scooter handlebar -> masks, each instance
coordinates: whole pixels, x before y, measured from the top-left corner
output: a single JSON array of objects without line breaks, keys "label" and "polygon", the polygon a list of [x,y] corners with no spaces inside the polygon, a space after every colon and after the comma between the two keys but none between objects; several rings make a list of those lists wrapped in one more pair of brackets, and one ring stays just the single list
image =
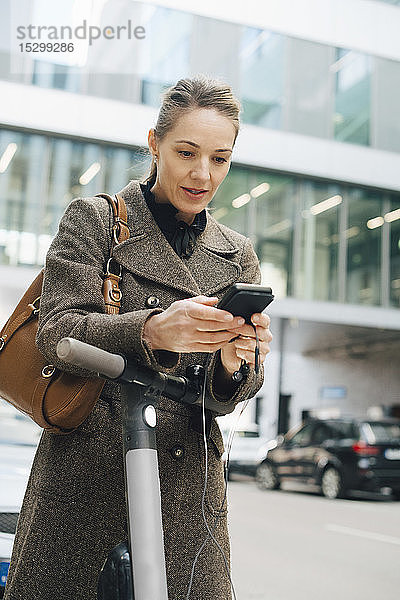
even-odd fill
[{"label": "scooter handlebar", "polygon": [[59,358],[64,361],[74,365],[97,373],[102,376],[112,379],[118,378],[123,372],[126,366],[126,362],[123,356],[111,353],[94,346],[72,338],[67,337],[60,340],[57,345],[56,351]]},{"label": "scooter handlebar", "polygon": [[[96,373],[101,377],[117,380],[126,383],[136,383],[157,389],[166,396],[178,402],[201,405],[202,374],[197,372],[198,365],[191,365],[186,372],[186,377],[176,376],[165,373],[161,373],[145,365],[140,365],[137,361],[129,359],[119,354],[114,354],[73,338],[66,337],[58,342],[56,351],[58,357],[68,363]],[[205,400],[205,407],[221,415],[232,412],[235,406],[233,402],[219,402],[206,395]]]}]

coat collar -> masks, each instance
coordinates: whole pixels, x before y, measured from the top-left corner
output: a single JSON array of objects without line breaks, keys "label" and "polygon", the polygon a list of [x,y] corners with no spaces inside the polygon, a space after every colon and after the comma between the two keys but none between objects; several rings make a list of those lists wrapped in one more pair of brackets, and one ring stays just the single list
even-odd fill
[{"label": "coat collar", "polygon": [[132,180],[117,193],[126,201],[130,238],[117,246],[114,250],[114,257],[123,267],[140,276],[172,288],[181,290],[192,296],[201,294],[212,295],[237,280],[242,268],[233,259],[240,249],[236,241],[226,236],[222,231],[218,223],[207,212],[207,224],[205,230],[198,236],[194,251],[189,259],[181,259],[172,248],[159,228],[145,201],[138,180]]}]

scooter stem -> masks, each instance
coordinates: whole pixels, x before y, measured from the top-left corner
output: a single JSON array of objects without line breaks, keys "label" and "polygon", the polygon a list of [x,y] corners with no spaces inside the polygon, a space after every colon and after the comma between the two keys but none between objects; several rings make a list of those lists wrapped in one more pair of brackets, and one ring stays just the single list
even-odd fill
[{"label": "scooter stem", "polygon": [[124,454],[125,458],[125,477],[128,523],[132,562],[134,600],[168,600],[161,509],[161,502],[155,427],[156,423],[156,412],[150,396],[146,394],[147,388],[138,384],[121,384],[121,392]]}]

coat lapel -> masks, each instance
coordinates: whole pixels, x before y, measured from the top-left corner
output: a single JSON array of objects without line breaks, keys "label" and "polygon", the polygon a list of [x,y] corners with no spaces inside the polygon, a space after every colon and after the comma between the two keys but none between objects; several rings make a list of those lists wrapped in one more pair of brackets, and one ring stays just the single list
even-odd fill
[{"label": "coat lapel", "polygon": [[130,238],[114,248],[114,257],[123,267],[139,276],[182,291],[191,296],[202,294],[211,295],[237,280],[241,270],[240,265],[232,260],[240,249],[233,242],[223,235],[216,221],[208,213],[206,229],[198,236],[193,255],[188,259],[181,259],[173,249],[156,223],[145,201],[138,180],[132,180],[118,193],[126,201]]},{"label": "coat lapel", "polygon": [[217,222],[207,213],[207,224],[205,230],[200,235],[197,240],[193,254],[186,262],[188,268],[199,285],[202,294],[208,295],[212,295],[224,288],[239,280],[239,276],[242,270],[240,264],[236,261],[240,248],[222,234]]}]

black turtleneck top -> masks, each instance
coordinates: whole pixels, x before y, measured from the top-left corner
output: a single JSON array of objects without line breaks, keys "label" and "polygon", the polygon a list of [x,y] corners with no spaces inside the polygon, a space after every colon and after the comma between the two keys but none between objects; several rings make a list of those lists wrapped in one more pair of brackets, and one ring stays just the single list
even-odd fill
[{"label": "black turtleneck top", "polygon": [[205,209],[196,215],[193,221],[189,226],[185,221],[177,220],[175,216],[178,211],[171,203],[157,203],[154,195],[151,191],[149,182],[145,183],[139,183],[147,204],[157,224],[172,247],[181,258],[189,258],[193,252],[197,236],[205,229],[207,222],[207,217]]}]

